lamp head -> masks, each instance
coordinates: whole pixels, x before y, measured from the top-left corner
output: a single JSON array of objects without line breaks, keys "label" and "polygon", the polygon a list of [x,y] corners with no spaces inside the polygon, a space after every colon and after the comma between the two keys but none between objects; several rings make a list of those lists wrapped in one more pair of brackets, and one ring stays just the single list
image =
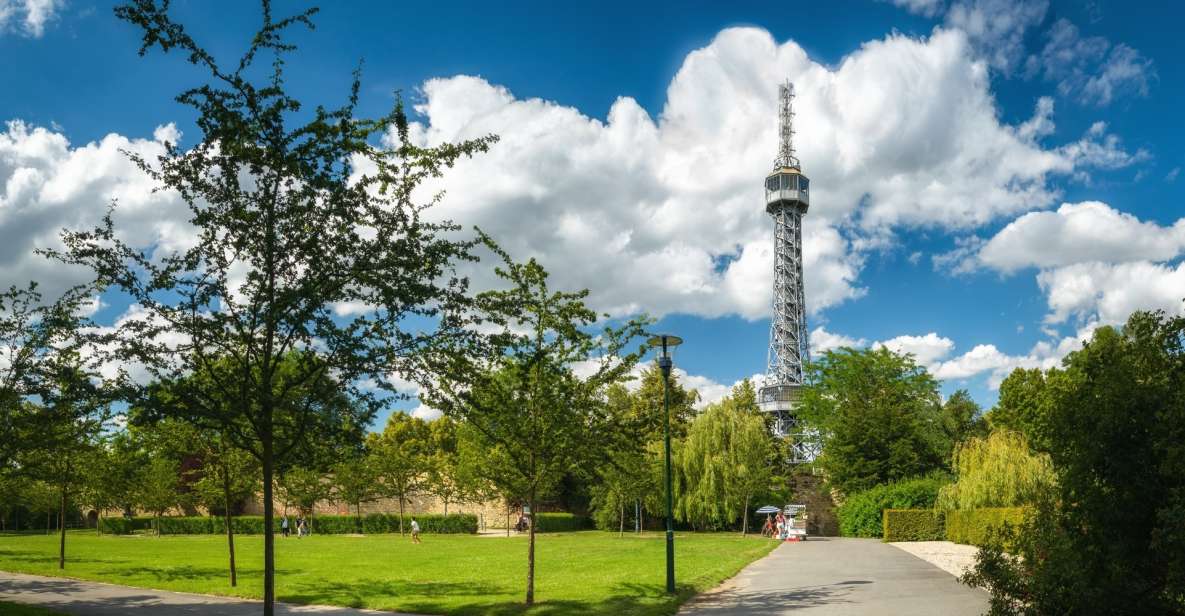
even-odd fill
[{"label": "lamp head", "polygon": [[664,375],[669,375],[672,365],[673,348],[683,343],[682,339],[676,336],[667,334],[662,334],[651,337],[648,341],[648,346],[655,347],[658,351],[658,364]]}]

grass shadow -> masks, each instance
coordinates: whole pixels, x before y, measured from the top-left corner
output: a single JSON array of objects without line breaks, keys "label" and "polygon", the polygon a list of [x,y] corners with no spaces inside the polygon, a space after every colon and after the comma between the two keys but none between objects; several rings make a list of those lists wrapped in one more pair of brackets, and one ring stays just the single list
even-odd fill
[{"label": "grass shadow", "polygon": [[323,581],[314,583],[302,582],[294,585],[292,589],[282,587],[277,591],[278,599],[285,602],[304,604],[337,605],[353,607],[365,607],[367,598],[384,597],[425,598],[424,609],[416,608],[411,611],[425,611],[429,613],[441,613],[443,608],[427,599],[432,597],[485,596],[506,591],[492,584],[477,582],[420,582],[397,580],[360,579],[349,582]]}]

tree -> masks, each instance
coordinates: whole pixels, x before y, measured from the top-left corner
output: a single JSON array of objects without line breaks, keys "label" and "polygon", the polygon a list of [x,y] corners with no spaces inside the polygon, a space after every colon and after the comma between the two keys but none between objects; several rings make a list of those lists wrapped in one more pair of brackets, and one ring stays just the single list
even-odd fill
[{"label": "tree", "polygon": [[996,430],[986,437],[973,437],[958,446],[953,457],[953,468],[958,478],[954,483],[944,486],[938,497],[937,506],[944,509],[971,509],[987,507],[1011,507],[1031,504],[1053,487],[1055,478],[1048,454],[1033,452],[1022,434],[1006,430]]},{"label": "tree", "polygon": [[250,454],[230,446],[228,437],[221,434],[205,434],[203,463],[199,471],[200,477],[193,486],[199,498],[211,515],[222,512],[228,547],[229,582],[232,587],[237,586],[237,570],[235,560],[234,531],[232,517],[236,506],[256,494],[259,483],[258,463]]},{"label": "tree", "polygon": [[[265,525],[263,598],[267,616],[274,612],[273,478],[319,408],[289,409],[293,424],[278,427],[289,391],[330,375],[359,402],[357,421],[364,426],[384,403],[369,386],[392,389],[385,376],[415,368],[407,360],[441,336],[423,323],[434,323],[444,330],[460,326],[441,317],[450,305],[465,300],[465,282],[451,270],[457,261],[468,259],[471,242],[454,239],[455,225],[428,221],[425,208],[414,188],[426,179],[439,176],[458,159],[487,149],[493,138],[427,147],[416,145],[401,102],[387,116],[372,120],[355,117],[361,86],[356,74],[344,105],[333,109],[306,105],[286,92],[285,60],[296,48],[287,38],[292,26],[311,26],[315,8],[284,19],[273,19],[269,1],[263,1],[262,24],[241,58],[220,62],[169,15],[167,2],[133,0],[114,9],[117,16],[142,31],[141,55],[158,46],[162,52],[176,51],[209,76],[209,82],[182,92],[177,100],[195,110],[200,141],[187,151],[168,143],[165,154],[153,162],[131,154],[135,163],[162,189],[175,191],[191,210],[192,246],[171,250],[159,245],[150,257],[119,239],[110,213],[97,229],[63,233],[64,251],[47,252],[64,262],[92,268],[101,287],[118,289],[140,308],[142,318],[125,319],[118,332],[121,354],[143,364],[154,378],[167,383],[201,371],[242,377],[216,382],[219,405],[189,404],[185,412],[233,432],[235,444],[261,461]],[[277,442],[278,432],[291,429],[287,442]],[[296,353],[293,365],[281,366]]]},{"label": "tree", "polygon": [[119,432],[102,439],[96,446],[91,454],[85,461],[85,478],[81,488],[80,501],[94,508],[98,515],[96,523],[96,532],[101,534],[103,512],[109,509],[130,510],[134,500],[131,496],[135,486],[135,476],[144,458],[130,447],[130,438],[126,432]]},{"label": "tree", "polygon": [[359,456],[347,458],[339,462],[332,467],[333,497],[342,502],[355,507],[357,518],[357,530],[360,534],[363,529],[361,522],[361,505],[374,499],[378,492],[377,479],[372,458],[367,453]]},{"label": "tree", "polygon": [[[509,288],[481,293],[476,300],[479,319],[501,330],[476,339],[477,344],[448,348],[429,356],[431,372],[439,379],[421,384],[428,404],[466,423],[486,462],[482,467],[488,479],[505,495],[522,495],[530,509],[531,522],[528,542],[526,604],[534,604],[536,516],[539,499],[549,493],[566,473],[581,467],[590,447],[607,431],[605,407],[598,398],[608,383],[619,381],[640,357],[641,349],[632,354],[625,351],[631,340],[642,333],[642,324],[634,320],[618,328],[606,327],[598,336],[587,331],[598,315],[582,303],[588,292],[553,292],[548,288],[546,271],[534,259],[520,265],[495,248],[505,264],[496,271]],[[577,364],[589,366],[586,377],[577,376],[572,367]]]},{"label": "tree", "polygon": [[372,453],[373,468],[381,490],[387,497],[398,499],[400,522],[400,534],[404,535],[404,506],[410,496],[424,489],[428,475],[430,433],[426,421],[407,413],[395,412],[390,416],[382,433],[368,435],[368,447]]},{"label": "tree", "polygon": [[718,528],[732,524],[738,517],[742,519],[742,532],[747,533],[748,512],[752,497],[770,487],[772,476],[770,457],[772,442],[764,418],[760,416],[752,390],[747,381],[733,389],[733,394],[706,408],[691,424],[687,437],[679,450],[679,465],[683,476],[681,483],[686,487],[679,497],[681,517],[699,527]]},{"label": "tree", "polygon": [[[1002,429],[1015,431],[1025,436],[1030,445],[1039,451],[1050,451],[1050,445],[1044,438],[1044,421],[1050,401],[1048,395],[1046,373],[1037,368],[1028,369],[1016,368],[1001,382],[997,404],[985,417],[993,429]],[[1054,368],[1048,375],[1056,375],[1058,371]]]},{"label": "tree", "polygon": [[472,474],[468,472],[458,444],[458,423],[450,417],[442,416],[428,424],[429,430],[429,443],[426,486],[428,490],[442,501],[447,516],[449,503],[460,503],[473,499],[480,490],[480,486],[475,486]]},{"label": "tree", "polygon": [[310,516],[309,523],[312,527],[312,516],[315,511],[316,503],[328,500],[333,495],[333,484],[325,473],[314,468],[304,467],[295,467],[284,471],[279,478],[279,489],[284,502],[295,505],[302,514]]},{"label": "tree", "polygon": [[1120,330],[1107,326],[1098,328],[1082,349],[1066,356],[1062,368],[1044,374],[1045,403],[1037,429],[1047,446],[1058,479],[1054,493],[1039,501],[1017,534],[1008,533],[981,551],[976,567],[965,581],[991,590],[993,614],[1185,614],[1185,533],[1181,524],[1185,511],[1185,317],[1168,317],[1162,312],[1135,312]]},{"label": "tree", "polygon": [[156,535],[160,535],[160,518],[169,510],[180,506],[182,499],[180,493],[180,467],[176,461],[163,456],[153,456],[137,475],[134,490],[137,505],[154,516],[154,528]]},{"label": "tree", "polygon": [[824,446],[819,461],[831,484],[847,495],[879,484],[922,475],[943,467],[947,456],[946,439],[941,429],[940,401],[937,382],[909,356],[897,354],[885,348],[860,350],[844,348],[827,352],[809,367],[807,387],[803,387],[801,413],[808,425],[819,431]]},{"label": "tree", "polygon": [[987,437],[988,429],[986,420],[983,416],[981,407],[974,401],[966,390],[960,389],[955,392],[944,402],[941,408],[941,425],[946,437],[946,444],[943,449],[948,452],[953,451],[959,444],[972,437]]}]

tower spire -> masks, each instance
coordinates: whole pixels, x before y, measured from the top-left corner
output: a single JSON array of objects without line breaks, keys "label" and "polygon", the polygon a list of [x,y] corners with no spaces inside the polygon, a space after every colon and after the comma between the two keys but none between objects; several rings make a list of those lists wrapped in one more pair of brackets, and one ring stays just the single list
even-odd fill
[{"label": "tower spire", "polygon": [[779,132],[780,138],[778,155],[774,162],[774,169],[785,167],[800,168],[800,163],[795,154],[793,139],[794,132],[793,125],[794,110],[793,110],[794,86],[788,79],[779,86]]}]

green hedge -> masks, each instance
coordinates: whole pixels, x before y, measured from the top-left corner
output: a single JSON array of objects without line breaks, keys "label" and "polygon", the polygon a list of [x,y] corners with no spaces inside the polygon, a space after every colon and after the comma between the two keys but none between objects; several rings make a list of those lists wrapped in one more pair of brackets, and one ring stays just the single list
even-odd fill
[{"label": "green hedge", "polygon": [[939,489],[950,481],[943,477],[923,477],[884,484],[849,496],[836,511],[839,522],[841,535],[852,537],[882,537],[883,529],[883,510],[888,509],[926,509],[933,508]]},{"label": "green hedge", "polygon": [[[399,516],[390,514],[369,514],[360,519],[355,516],[321,515],[310,518],[310,532],[321,534],[374,533],[399,533]],[[428,514],[415,516],[423,532],[446,534],[476,534],[478,525],[477,516],[470,514],[452,514],[446,515]],[[224,517],[164,517],[159,520],[160,534],[165,535],[196,534],[216,534],[225,532]],[[262,534],[264,530],[263,516],[237,516],[232,518],[235,534]],[[409,532],[412,515],[404,515],[404,530]],[[274,518],[274,530],[280,532],[281,517]],[[289,516],[290,529],[295,532],[296,516]]]},{"label": "green hedge", "polygon": [[104,517],[99,520],[99,530],[101,533],[121,535],[131,534],[136,531],[147,530],[151,529],[153,517],[136,517],[132,518],[118,517]]},{"label": "green hedge", "polygon": [[1012,508],[985,508],[970,510],[954,510],[946,512],[945,519],[945,534],[947,540],[957,543],[980,546],[984,546],[991,529],[1002,527],[1006,523],[1014,527],[1019,526],[1024,520],[1026,509],[1022,507]]},{"label": "green hedge", "polygon": [[944,524],[944,515],[942,511],[930,509],[885,509],[883,513],[883,538],[884,542],[905,541],[937,541],[945,539]]},{"label": "green hedge", "polygon": [[568,513],[539,513],[535,515],[537,527],[537,532],[570,532],[584,530],[593,528],[593,522],[590,517]]}]

